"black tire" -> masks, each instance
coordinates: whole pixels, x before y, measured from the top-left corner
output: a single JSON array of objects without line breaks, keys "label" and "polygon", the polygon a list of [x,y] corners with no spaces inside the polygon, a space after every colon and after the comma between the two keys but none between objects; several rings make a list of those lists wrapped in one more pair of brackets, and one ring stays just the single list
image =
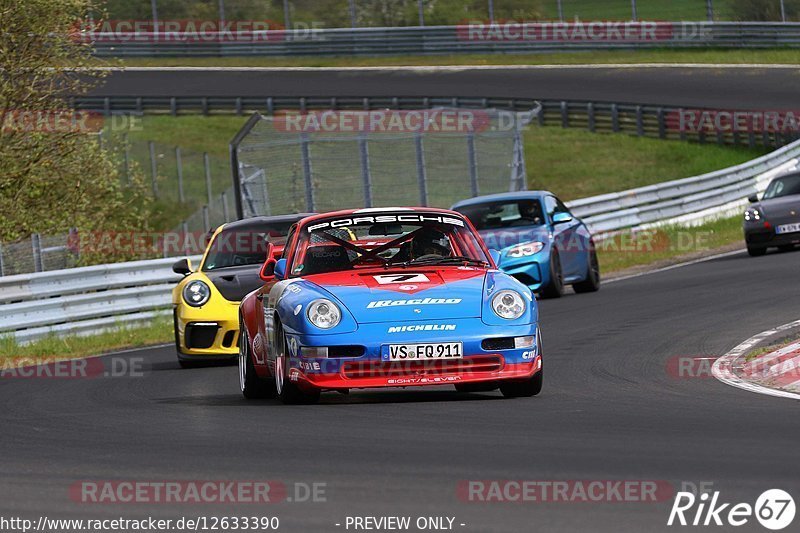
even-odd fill
[{"label": "black tire", "polygon": [[289,376],[288,352],[286,338],[280,326],[277,326],[276,337],[279,350],[275,355],[275,369],[274,376],[275,380],[274,385],[277,396],[284,404],[294,405],[301,404],[312,404],[317,402],[320,397],[320,392],[316,391],[309,393],[302,390],[294,383],[290,381]]},{"label": "black tire", "polygon": [[455,384],[455,390],[462,393],[490,392],[498,389],[499,385],[497,382],[481,382],[477,383],[473,383]]},{"label": "black tire", "polygon": [[540,369],[533,377],[528,380],[520,382],[509,382],[500,385],[500,389],[503,395],[508,398],[526,397],[530,397],[538,395],[541,392],[543,383],[543,369]]},{"label": "black tire", "polygon": [[544,298],[560,298],[564,292],[563,275],[559,256],[557,251],[554,247],[549,261],[550,281],[541,291],[541,296]]},{"label": "black tire", "polygon": [[577,293],[586,293],[599,291],[600,285],[600,271],[599,262],[593,241],[590,241],[590,246],[589,263],[587,267],[587,275],[585,280],[583,281],[572,284],[573,290]]},{"label": "black tire", "polygon": [[240,317],[239,351],[238,364],[240,388],[244,397],[249,399],[273,398],[276,393],[273,381],[261,379],[256,372],[250,351],[246,328],[245,328]]},{"label": "black tire", "polygon": [[765,255],[766,251],[766,247],[757,247],[748,245],[747,247],[747,251],[750,256],[754,257],[761,256]]}]

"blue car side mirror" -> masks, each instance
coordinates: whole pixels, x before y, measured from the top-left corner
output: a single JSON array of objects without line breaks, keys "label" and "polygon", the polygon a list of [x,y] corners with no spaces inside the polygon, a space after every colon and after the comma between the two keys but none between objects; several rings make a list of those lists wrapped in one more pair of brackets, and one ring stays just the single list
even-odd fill
[{"label": "blue car side mirror", "polygon": [[501,255],[499,251],[494,249],[489,249],[489,253],[495,265],[499,266],[500,262]]},{"label": "blue car side mirror", "polygon": [[285,278],[286,270],[286,258],[281,258],[275,263],[273,275],[277,280],[281,280]]},{"label": "blue car side mirror", "polygon": [[558,212],[560,213],[555,213],[552,217],[553,224],[558,224],[570,222],[574,219],[569,213],[562,212]]}]

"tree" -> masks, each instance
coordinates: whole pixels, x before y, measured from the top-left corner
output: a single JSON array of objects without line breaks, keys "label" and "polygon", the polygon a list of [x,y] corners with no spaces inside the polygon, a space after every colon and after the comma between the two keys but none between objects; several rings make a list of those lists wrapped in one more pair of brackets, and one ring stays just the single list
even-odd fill
[{"label": "tree", "polygon": [[96,66],[89,43],[82,42],[75,31],[89,12],[100,13],[90,0],[0,0],[0,146],[0,242],[26,237],[34,232],[60,233],[74,227],[82,231],[117,230],[136,231],[145,229],[149,202],[140,178],[133,177],[132,183],[123,185],[113,156],[99,145],[97,131],[102,125],[102,117],[77,114],[70,108],[68,97],[82,95],[102,79],[102,74],[91,68]]}]

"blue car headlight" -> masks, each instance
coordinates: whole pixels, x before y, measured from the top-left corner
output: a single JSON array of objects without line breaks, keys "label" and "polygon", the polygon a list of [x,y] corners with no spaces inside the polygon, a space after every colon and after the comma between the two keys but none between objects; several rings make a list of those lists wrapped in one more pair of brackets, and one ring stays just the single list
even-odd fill
[{"label": "blue car headlight", "polygon": [[308,306],[307,315],[310,322],[315,326],[321,329],[330,329],[338,325],[341,319],[341,311],[337,305],[330,300],[324,298],[315,300]]},{"label": "blue car headlight", "polygon": [[521,295],[515,291],[511,290],[501,290],[493,297],[491,306],[496,315],[504,319],[513,320],[519,318],[525,312],[526,306],[525,302]]},{"label": "blue car headlight", "polygon": [[200,280],[195,280],[186,284],[182,292],[184,301],[189,305],[193,307],[199,307],[207,303],[210,297],[211,293],[209,286],[204,282]]},{"label": "blue car headlight", "polygon": [[530,242],[524,243],[511,247],[507,252],[508,257],[516,258],[525,257],[534,255],[540,252],[544,247],[544,243],[540,241],[534,241]]}]

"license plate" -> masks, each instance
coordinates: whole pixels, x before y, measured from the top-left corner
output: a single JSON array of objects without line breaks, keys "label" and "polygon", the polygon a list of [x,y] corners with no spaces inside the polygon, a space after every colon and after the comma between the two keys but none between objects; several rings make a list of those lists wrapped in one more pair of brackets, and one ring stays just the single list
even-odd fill
[{"label": "license plate", "polygon": [[393,344],[388,346],[388,354],[384,354],[384,358],[393,361],[418,360],[451,359],[457,359],[463,357],[462,343],[458,342],[452,343],[400,344]]},{"label": "license plate", "polygon": [[787,233],[800,232],[800,223],[789,224],[781,225],[776,227],[776,234],[783,234]]}]

